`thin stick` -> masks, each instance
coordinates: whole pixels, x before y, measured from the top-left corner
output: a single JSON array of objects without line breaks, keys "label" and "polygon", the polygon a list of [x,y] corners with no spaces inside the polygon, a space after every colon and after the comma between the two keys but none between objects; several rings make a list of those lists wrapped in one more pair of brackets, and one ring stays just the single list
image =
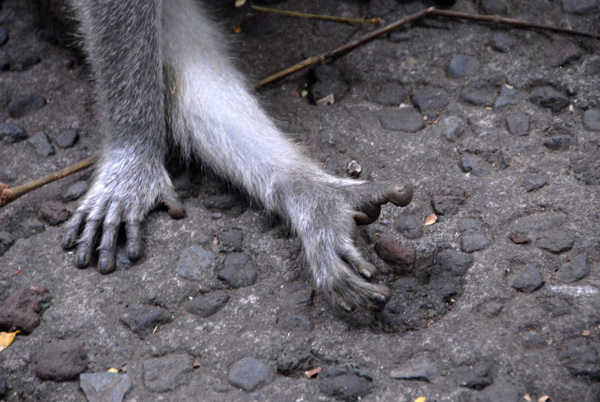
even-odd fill
[{"label": "thin stick", "polygon": [[600,39],[600,34],[580,31],[548,25],[537,24],[525,21],[501,17],[493,15],[484,15],[472,14],[448,10],[436,9],[429,9],[429,14],[452,18],[464,19],[487,22],[498,24],[504,24],[522,28],[536,29],[545,30],[562,33],[579,36],[589,37],[595,39]]},{"label": "thin stick", "polygon": [[338,47],[332,50],[319,55],[310,57],[298,63],[276,73],[260,81],[254,85],[255,90],[286,77],[307,67],[330,58],[341,55],[348,52],[353,49],[401,26],[422,18],[430,13],[431,8],[422,10],[416,13],[400,19],[393,23],[364,35],[360,38]]},{"label": "thin stick", "polygon": [[312,65],[343,54],[380,36],[409,23],[419,20],[428,16],[435,15],[450,18],[464,19],[510,25],[514,27],[546,30],[573,35],[600,39],[600,34],[572,30],[553,26],[537,24],[524,21],[494,16],[471,14],[446,10],[442,10],[431,7],[400,19],[395,22],[367,34],[353,41],[332,50],[319,55],[310,57],[280,71],[256,83],[253,88],[257,89],[274,82],[282,79],[292,74],[302,70]]},{"label": "thin stick", "polygon": [[376,24],[380,22],[381,18],[364,19],[333,16],[314,14],[293,11],[276,9],[263,7],[261,6],[251,5],[251,8],[256,11],[267,12],[283,15],[295,17],[322,20],[341,22],[352,23],[359,23],[363,24],[367,23]]},{"label": "thin stick", "polygon": [[92,156],[65,168],[57,172],[52,173],[44,177],[23,184],[12,189],[7,185],[3,183],[0,183],[0,208],[15,200],[25,194],[47,184],[87,168],[97,161],[97,156]]}]

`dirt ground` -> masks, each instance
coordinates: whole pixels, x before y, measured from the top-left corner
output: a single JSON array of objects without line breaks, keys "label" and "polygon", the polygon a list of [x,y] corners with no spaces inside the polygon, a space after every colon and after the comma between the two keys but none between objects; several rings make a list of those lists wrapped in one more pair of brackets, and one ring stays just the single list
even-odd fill
[{"label": "dirt ground", "polygon": [[[599,401],[600,393],[600,44],[596,39],[481,23],[429,18],[364,45],[336,61],[262,89],[257,95],[291,138],[328,171],[344,176],[361,169],[360,178],[412,183],[416,190],[413,202],[405,208],[386,206],[377,222],[361,231],[358,242],[365,255],[380,271],[375,281],[388,284],[395,294],[382,313],[342,312],[316,291],[303,263],[299,242],[282,223],[198,166],[182,167],[171,157],[173,176],[188,216],[172,221],[164,211],[150,213],[144,227],[145,255],[134,265],[121,253],[116,271],[108,275],[73,266],[74,254],[61,249],[64,221],[89,182],[91,172],[79,173],[37,190],[0,209],[0,330],[24,329],[0,356],[0,400],[7,401],[304,401],[346,400],[379,401],[536,401]],[[0,182],[15,186],[96,154],[101,140],[89,71],[79,54],[60,45],[55,31],[37,26],[22,0],[0,1]],[[374,30],[373,26],[299,19],[231,7],[232,1],[222,1],[217,19],[230,34],[232,51],[252,81]],[[452,10],[492,14],[595,33],[600,29],[600,4],[597,0],[457,1]],[[272,5],[280,8],[350,17],[381,17],[386,24],[428,6],[422,2],[299,0]],[[318,106],[313,103],[332,93],[334,104]],[[309,379],[304,372],[320,367],[323,371]],[[430,213],[438,218],[434,224],[424,225]]]}]

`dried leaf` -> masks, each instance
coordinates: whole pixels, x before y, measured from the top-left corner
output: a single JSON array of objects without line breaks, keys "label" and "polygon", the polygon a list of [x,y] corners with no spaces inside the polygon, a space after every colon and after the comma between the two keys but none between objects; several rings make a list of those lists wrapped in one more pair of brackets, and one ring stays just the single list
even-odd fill
[{"label": "dried leaf", "polygon": [[427,226],[432,225],[437,222],[437,215],[433,213],[431,214],[430,214],[426,217],[424,225]]},{"label": "dried leaf", "polygon": [[315,368],[305,372],[304,375],[305,373],[306,378],[310,379],[315,377],[322,369],[321,367],[317,367]]},{"label": "dried leaf", "polygon": [[545,395],[541,397],[538,400],[538,402],[548,402],[550,401],[550,397],[547,395]]},{"label": "dried leaf", "polygon": [[426,401],[426,397],[419,397],[413,402],[424,402]]},{"label": "dried leaf", "polygon": [[246,4],[246,0],[235,0],[235,7],[238,8],[244,6]]},{"label": "dried leaf", "polygon": [[113,368],[109,368],[107,371],[107,372],[112,373],[119,373],[119,369]]},{"label": "dried leaf", "polygon": [[527,394],[523,396],[523,399],[527,401],[527,402],[531,402],[531,397]]},{"label": "dried leaf", "polygon": [[0,332],[0,352],[7,348],[13,341],[15,337],[15,335],[22,331],[18,330],[10,333],[6,332]]}]

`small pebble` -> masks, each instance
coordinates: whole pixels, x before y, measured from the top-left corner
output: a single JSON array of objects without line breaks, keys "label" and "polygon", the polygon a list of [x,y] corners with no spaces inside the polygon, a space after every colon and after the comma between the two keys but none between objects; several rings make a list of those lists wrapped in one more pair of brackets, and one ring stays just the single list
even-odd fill
[{"label": "small pebble", "polygon": [[466,122],[459,117],[455,116],[446,116],[440,120],[436,126],[441,133],[442,137],[451,143],[457,141],[460,137],[465,131],[466,127]]},{"label": "small pebble", "polygon": [[287,285],[281,289],[279,296],[279,304],[286,304],[293,308],[295,307],[303,309],[310,305],[314,298],[315,292],[312,286],[310,286],[304,282],[294,282]]},{"label": "small pebble", "polygon": [[145,385],[151,392],[164,392],[171,391],[177,388],[188,383],[192,377],[191,373],[193,369],[193,359],[186,354],[170,354],[168,355],[149,359],[143,362],[144,380]]},{"label": "small pebble", "polygon": [[511,134],[516,135],[523,136],[528,135],[530,127],[530,120],[529,115],[521,111],[517,110],[506,117],[507,128]]},{"label": "small pebble", "polygon": [[596,131],[600,131],[600,109],[590,109],[583,113],[582,121],[583,125],[587,130]]},{"label": "small pebble", "polygon": [[370,392],[369,382],[364,378],[357,375],[344,368],[337,367],[325,366],[318,377],[320,391],[327,396],[341,400],[348,401],[354,401],[359,400],[365,396]]},{"label": "small pebble", "polygon": [[541,188],[547,184],[548,180],[546,176],[542,174],[527,174],[523,179],[522,184],[525,189],[529,192]]},{"label": "small pebble", "polygon": [[415,239],[420,238],[423,234],[423,223],[418,221],[414,215],[408,215],[400,218],[396,225],[396,230],[403,235],[406,239]]},{"label": "small pebble", "polygon": [[5,299],[0,306],[0,331],[7,331],[20,330],[25,334],[31,333],[40,323],[40,316],[42,312],[42,306],[50,302],[51,298],[45,286],[41,285],[24,285]]},{"label": "small pebble", "polygon": [[559,230],[552,231],[543,233],[536,245],[541,248],[549,251],[556,254],[571,250],[574,244],[574,240],[572,236],[567,232]]},{"label": "small pebble", "polygon": [[529,101],[534,104],[542,107],[550,109],[552,112],[557,113],[561,111],[568,106],[570,102],[568,98],[551,87],[547,86],[543,86],[536,89],[529,95]]},{"label": "small pebble", "polygon": [[18,118],[22,117],[31,112],[39,109],[44,106],[47,102],[45,98],[41,96],[35,95],[27,95],[11,100],[8,105],[7,109],[9,116],[14,118]]},{"label": "small pebble", "polygon": [[413,133],[425,128],[425,123],[420,113],[410,108],[398,108],[396,109],[386,109],[382,111],[379,117],[380,122],[383,128],[395,131],[401,131]]},{"label": "small pebble", "polygon": [[466,103],[471,105],[478,106],[489,107],[493,105],[498,95],[497,90],[491,87],[483,85],[477,85],[463,90],[459,96],[459,99]]},{"label": "small pebble", "polygon": [[472,264],[474,260],[472,255],[452,249],[448,249],[441,252],[436,255],[434,261],[437,266],[441,267],[442,272],[451,272],[455,276],[463,276]]},{"label": "small pebble", "polygon": [[572,283],[582,279],[589,274],[590,270],[588,263],[588,259],[586,254],[580,254],[575,257],[569,262],[562,265],[559,270],[561,277],[565,283]]},{"label": "small pebble", "polygon": [[214,314],[222,308],[229,300],[229,295],[224,290],[219,290],[198,296],[184,305],[184,310],[200,317],[206,318]]},{"label": "small pebble", "polygon": [[527,265],[519,269],[518,270],[516,275],[512,282],[512,287],[524,293],[531,293],[536,290],[540,288],[544,283],[543,277],[537,268],[532,265]]},{"label": "small pebble", "polygon": [[57,136],[55,140],[56,144],[61,148],[67,148],[71,147],[76,143],[79,138],[79,135],[76,130],[68,130]]},{"label": "small pebble", "polygon": [[274,380],[274,374],[270,368],[262,362],[252,358],[246,357],[234,363],[229,372],[228,380],[230,384],[249,392],[265,386]]},{"label": "small pebble", "polygon": [[376,243],[374,247],[377,254],[384,261],[392,265],[409,265],[413,264],[416,258],[416,250],[410,245],[403,246],[397,243],[392,239],[388,237],[381,237]]},{"label": "small pebble", "polygon": [[451,59],[448,65],[446,70],[446,74],[451,78],[462,78],[468,76],[472,74],[479,69],[480,65],[479,61],[474,57],[462,54],[453,54]]},{"label": "small pebble", "polygon": [[581,339],[572,339],[568,341],[559,356],[561,362],[569,371],[573,376],[586,378],[597,381],[600,380],[600,358],[595,347],[592,346],[588,340],[579,338]]},{"label": "small pebble", "polygon": [[82,389],[88,402],[122,402],[126,394],[130,390],[132,383],[127,374],[114,373],[108,372],[100,372],[96,373],[82,373],[79,377],[80,388]]},{"label": "small pebble", "polygon": [[492,39],[491,44],[493,49],[499,52],[504,53],[508,52],[515,46],[515,41],[512,36],[506,33],[502,32],[494,32],[492,35]]},{"label": "small pebble", "polygon": [[462,196],[446,195],[434,195],[432,198],[432,205],[436,213],[440,215],[452,215],[456,214],[459,210],[461,205],[464,203],[466,198]]},{"label": "small pebble", "polygon": [[56,226],[62,224],[70,218],[72,214],[70,210],[66,206],[60,202],[56,201],[46,201],[41,204],[38,214],[38,218],[42,221],[52,226]]},{"label": "small pebble", "polygon": [[476,176],[484,176],[490,173],[492,168],[489,163],[478,156],[469,154],[466,154],[461,157],[459,164],[460,168],[466,173],[471,173]]},{"label": "small pebble", "polygon": [[417,380],[430,382],[432,377],[437,373],[437,368],[435,365],[424,359],[417,360],[413,360],[405,363],[400,367],[391,371],[390,373],[390,377],[395,379],[412,380]]},{"label": "small pebble", "polygon": [[487,247],[489,243],[489,241],[486,236],[478,221],[474,219],[467,218],[462,220],[460,223],[459,229],[461,233],[461,250],[467,253],[470,253],[481,250]]},{"label": "small pebble", "polygon": [[454,378],[459,386],[477,390],[483,389],[493,383],[492,367],[487,363],[480,363],[473,366],[461,366],[456,370]]},{"label": "small pebble", "polygon": [[206,278],[212,276],[217,266],[217,256],[212,252],[197,245],[195,245],[185,249],[182,253],[177,265],[176,273],[184,278],[194,280],[201,280]]},{"label": "small pebble", "polygon": [[414,104],[422,114],[426,115],[429,118],[436,118],[438,114],[444,111],[449,102],[448,95],[441,89],[433,87],[427,87],[413,92],[411,99]]},{"label": "small pebble", "polygon": [[0,140],[10,144],[16,142],[26,139],[28,136],[24,129],[21,127],[12,123],[0,123]]},{"label": "small pebble", "polygon": [[218,273],[218,278],[226,283],[233,288],[239,288],[253,285],[256,281],[258,277],[258,273],[255,267],[255,265],[250,255],[243,253],[232,253],[227,255],[223,264],[223,268]]},{"label": "small pebble", "polygon": [[68,202],[74,201],[82,196],[87,191],[88,185],[88,181],[77,181],[67,188],[67,189],[63,195],[63,201]]},{"label": "small pebble", "polygon": [[219,242],[219,247],[220,251],[229,253],[232,252],[241,252],[243,248],[243,244],[244,236],[243,231],[238,229],[234,229],[222,233],[218,236]]},{"label": "small pebble", "polygon": [[495,302],[491,302],[484,305],[481,309],[481,313],[485,316],[489,318],[497,317],[502,311],[504,309],[504,305],[501,303]]},{"label": "small pebble", "polygon": [[521,342],[523,346],[527,349],[538,349],[547,346],[546,342],[541,334],[536,332],[527,332],[522,335]]},{"label": "small pebble", "polygon": [[36,354],[31,365],[31,369],[39,379],[59,382],[76,380],[87,368],[87,356],[82,344],[73,339],[67,339],[61,340],[55,339],[48,343],[43,345],[41,350]]},{"label": "small pebble", "polygon": [[551,150],[558,151],[563,151],[569,149],[574,142],[573,138],[568,135],[558,135],[550,137],[544,140],[544,146]]},{"label": "small pebble", "polygon": [[162,308],[139,304],[133,304],[126,307],[125,314],[120,317],[119,321],[127,327],[133,332],[143,339],[151,334],[157,326],[167,323],[170,319],[170,313],[166,310]]},{"label": "small pebble", "polygon": [[507,106],[516,105],[523,100],[523,96],[520,92],[513,88],[506,85],[504,85],[501,89],[499,96],[494,104],[494,109],[500,109]]},{"label": "small pebble", "polygon": [[47,157],[51,155],[55,154],[55,150],[49,139],[46,134],[42,132],[35,133],[35,135],[28,139],[28,143],[34,147],[38,155],[43,157]]}]

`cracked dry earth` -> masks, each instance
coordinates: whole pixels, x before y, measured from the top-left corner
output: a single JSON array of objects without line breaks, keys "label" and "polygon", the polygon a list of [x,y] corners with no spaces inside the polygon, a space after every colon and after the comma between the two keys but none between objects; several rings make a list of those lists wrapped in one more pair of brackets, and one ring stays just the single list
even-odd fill
[{"label": "cracked dry earth", "polygon": [[[328,400],[413,401],[422,396],[428,401],[600,401],[600,43],[594,39],[431,17],[374,41],[333,62],[260,91],[259,96],[290,137],[324,168],[341,176],[360,172],[361,178],[412,183],[417,188],[413,202],[405,208],[384,207],[380,220],[361,231],[357,242],[369,260],[380,269],[374,281],[390,285],[394,295],[382,313],[343,313],[314,291],[297,241],[281,223],[197,166],[173,166],[172,173],[188,214],[184,220],[173,221],[162,211],[151,213],[144,226],[145,253],[136,265],[120,254],[117,270],[109,275],[73,267],[73,255],[60,249],[63,225],[90,181],[90,172],[79,173],[35,191],[0,210],[0,331],[21,329],[14,343],[0,353],[0,399],[4,401],[323,401]],[[57,44],[55,32],[35,25],[22,0],[4,0],[0,5],[0,181],[15,186],[95,154],[100,139],[88,69],[76,53]],[[262,14],[224,2],[218,18],[226,30],[241,26],[230,42],[241,66],[254,80],[375,28]],[[597,0],[457,1],[452,10],[492,14],[592,32],[600,27],[600,4]],[[389,0],[316,2],[301,0],[282,2],[276,7],[333,15],[381,17],[387,23],[426,7],[424,3]],[[332,94],[335,103],[318,107],[312,102]],[[309,380],[304,372],[320,367],[321,372]],[[438,216],[434,225],[423,225],[429,214]]]}]

